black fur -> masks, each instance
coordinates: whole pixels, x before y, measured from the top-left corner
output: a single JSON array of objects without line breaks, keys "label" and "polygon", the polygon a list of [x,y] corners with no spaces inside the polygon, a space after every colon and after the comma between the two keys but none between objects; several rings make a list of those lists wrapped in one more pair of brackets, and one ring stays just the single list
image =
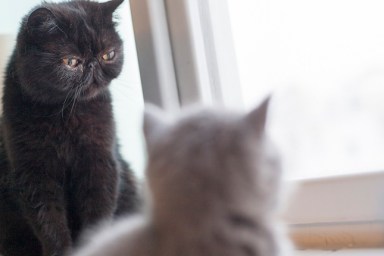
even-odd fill
[{"label": "black fur", "polygon": [[[114,10],[121,4],[122,0],[114,0],[104,3],[80,0],[60,3],[44,3],[33,10],[23,19],[18,36],[16,47],[6,70],[3,103],[3,116],[1,124],[0,168],[0,254],[7,256],[45,256],[62,255],[73,246],[82,230],[102,220],[133,211],[135,207],[136,196],[133,178],[130,170],[119,154],[116,140],[110,93],[108,89],[110,82],[120,74],[123,62],[122,42],[115,30],[115,25],[112,18]],[[76,57],[80,64],[73,68],[65,64],[64,59]],[[101,56],[113,50],[115,55],[112,60],[105,61]]]}]

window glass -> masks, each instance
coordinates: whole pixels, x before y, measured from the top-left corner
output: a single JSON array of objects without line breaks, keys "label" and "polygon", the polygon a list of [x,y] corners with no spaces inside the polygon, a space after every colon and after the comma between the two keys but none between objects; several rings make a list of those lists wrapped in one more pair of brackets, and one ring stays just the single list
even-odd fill
[{"label": "window glass", "polygon": [[324,0],[320,1],[306,0],[260,0],[256,1],[228,0],[231,21],[245,105],[250,108],[268,93],[273,91],[273,104],[271,112],[270,129],[273,137],[282,150],[285,165],[291,177],[300,178],[324,176],[381,170],[384,166],[384,14],[384,2],[377,0]]}]

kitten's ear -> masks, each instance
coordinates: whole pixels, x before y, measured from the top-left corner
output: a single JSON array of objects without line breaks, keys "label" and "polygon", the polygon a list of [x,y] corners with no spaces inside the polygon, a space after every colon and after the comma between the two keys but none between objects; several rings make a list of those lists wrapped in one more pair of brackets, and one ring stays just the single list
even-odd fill
[{"label": "kitten's ear", "polygon": [[245,123],[248,128],[250,128],[260,134],[264,133],[267,120],[267,114],[269,106],[270,99],[269,95],[267,98],[263,100],[261,104],[256,108],[246,115],[245,119]]},{"label": "kitten's ear", "polygon": [[27,29],[30,34],[32,34],[35,32],[43,32],[44,34],[49,33],[54,33],[56,30],[57,26],[56,22],[55,17],[52,12],[48,9],[44,7],[40,7],[32,11],[28,17],[27,22]]},{"label": "kitten's ear", "polygon": [[102,7],[103,10],[105,15],[112,15],[112,13],[125,1],[123,0],[112,0],[107,2],[101,3]]},{"label": "kitten's ear", "polygon": [[166,127],[167,126],[165,121],[164,120],[165,114],[163,111],[156,107],[152,105],[146,105],[144,113],[143,124],[143,129],[145,138],[147,145],[147,147],[151,147],[152,143],[162,134]]}]

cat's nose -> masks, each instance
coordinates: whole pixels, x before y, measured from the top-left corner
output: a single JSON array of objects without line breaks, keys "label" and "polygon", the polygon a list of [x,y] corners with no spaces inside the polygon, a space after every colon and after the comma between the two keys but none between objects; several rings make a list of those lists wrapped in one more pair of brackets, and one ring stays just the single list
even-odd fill
[{"label": "cat's nose", "polygon": [[96,63],[96,62],[94,59],[92,62],[91,60],[88,64],[88,68],[93,69],[95,67]]}]

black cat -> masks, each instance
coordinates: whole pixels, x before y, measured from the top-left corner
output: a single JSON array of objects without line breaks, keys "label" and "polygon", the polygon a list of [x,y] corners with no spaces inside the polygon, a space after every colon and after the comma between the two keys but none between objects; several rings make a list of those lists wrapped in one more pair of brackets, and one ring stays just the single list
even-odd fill
[{"label": "black cat", "polygon": [[6,70],[3,103],[3,116],[1,124],[0,153],[0,254],[7,256],[45,256],[62,255],[71,248],[82,230],[102,220],[121,214],[132,212],[136,204],[136,193],[132,173],[119,154],[116,140],[110,93],[108,87],[111,81],[121,73],[123,62],[123,50],[122,41],[116,31],[112,16],[115,10],[124,0],[117,0],[101,3],[83,0],[58,3],[44,3],[33,10],[23,19],[17,40],[17,45]]}]

